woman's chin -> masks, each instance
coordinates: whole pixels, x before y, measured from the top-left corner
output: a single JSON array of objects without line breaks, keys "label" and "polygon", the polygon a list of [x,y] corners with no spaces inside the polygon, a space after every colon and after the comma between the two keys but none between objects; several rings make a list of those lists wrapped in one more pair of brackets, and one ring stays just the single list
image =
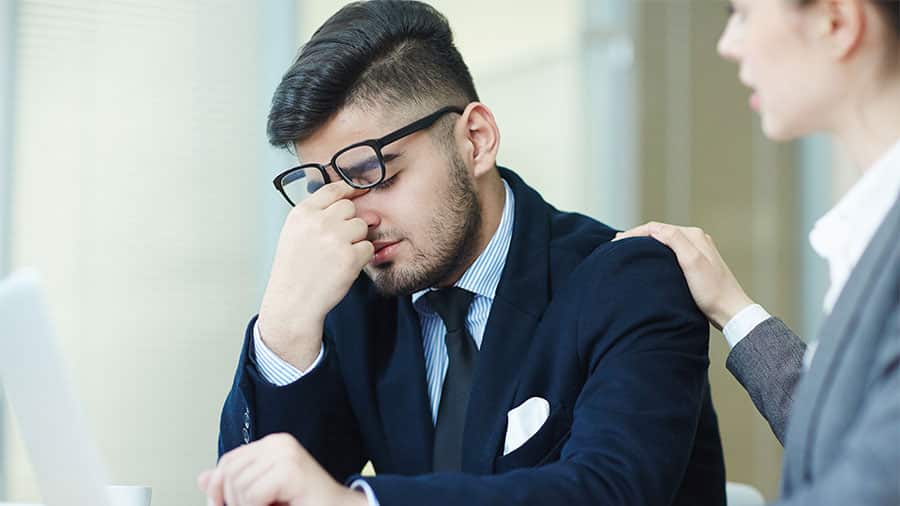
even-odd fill
[{"label": "woman's chin", "polygon": [[763,114],[761,124],[762,130],[767,139],[777,142],[784,142],[793,140],[806,134],[806,132],[799,131],[799,129],[793,128],[775,118],[770,115]]}]

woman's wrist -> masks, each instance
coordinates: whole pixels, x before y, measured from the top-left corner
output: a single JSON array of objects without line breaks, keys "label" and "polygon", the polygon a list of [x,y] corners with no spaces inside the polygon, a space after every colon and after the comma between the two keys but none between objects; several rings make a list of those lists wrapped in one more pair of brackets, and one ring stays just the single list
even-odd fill
[{"label": "woman's wrist", "polygon": [[726,299],[723,299],[721,304],[710,313],[710,321],[718,330],[722,330],[736,315],[749,306],[756,303],[742,292]]}]

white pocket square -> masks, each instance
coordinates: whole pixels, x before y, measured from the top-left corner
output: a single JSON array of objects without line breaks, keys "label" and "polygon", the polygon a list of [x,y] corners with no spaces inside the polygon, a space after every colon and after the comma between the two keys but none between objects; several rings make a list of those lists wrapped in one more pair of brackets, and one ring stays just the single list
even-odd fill
[{"label": "white pocket square", "polygon": [[507,415],[508,420],[503,455],[507,455],[521,446],[528,440],[535,435],[548,418],[550,411],[550,404],[546,399],[539,397],[531,397],[517,407],[509,411]]}]

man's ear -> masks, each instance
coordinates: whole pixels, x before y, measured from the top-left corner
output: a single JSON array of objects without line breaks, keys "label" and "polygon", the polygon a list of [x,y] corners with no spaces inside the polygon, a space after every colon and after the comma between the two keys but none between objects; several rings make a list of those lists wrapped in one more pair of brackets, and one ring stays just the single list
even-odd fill
[{"label": "man's ear", "polygon": [[476,178],[496,168],[496,159],[499,146],[500,134],[493,114],[487,106],[478,102],[472,102],[467,106],[458,122],[454,133],[458,143],[461,147],[460,154],[467,166],[471,168]]}]

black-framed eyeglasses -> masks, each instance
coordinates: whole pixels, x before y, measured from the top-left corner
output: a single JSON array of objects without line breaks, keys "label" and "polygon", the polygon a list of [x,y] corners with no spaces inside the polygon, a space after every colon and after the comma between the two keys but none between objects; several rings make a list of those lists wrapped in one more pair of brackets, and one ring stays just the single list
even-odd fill
[{"label": "black-framed eyeglasses", "polygon": [[412,134],[430,127],[446,114],[453,113],[462,114],[465,109],[448,105],[410,124],[377,139],[364,140],[341,149],[332,158],[329,164],[306,163],[282,172],[272,181],[275,187],[293,207],[324,185],[333,181],[327,169],[332,168],[347,184],[358,189],[370,189],[385,180],[386,165],[394,156],[382,154],[382,148]]}]

